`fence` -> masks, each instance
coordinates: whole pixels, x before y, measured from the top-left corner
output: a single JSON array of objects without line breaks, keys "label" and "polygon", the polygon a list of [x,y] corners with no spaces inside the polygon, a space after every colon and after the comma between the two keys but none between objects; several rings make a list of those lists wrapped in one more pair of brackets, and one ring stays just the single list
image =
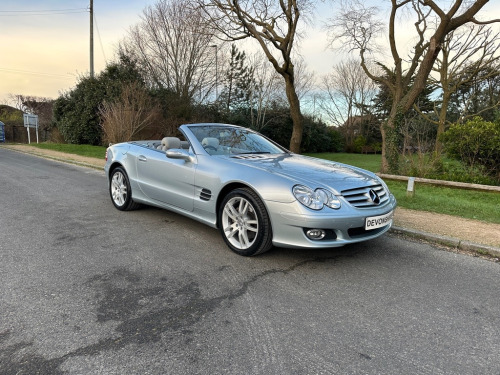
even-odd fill
[{"label": "fence", "polygon": [[[4,124],[4,142],[15,143],[28,143],[28,136],[27,131],[24,125],[20,125]],[[50,139],[50,131],[45,129],[46,130],[39,130],[39,141],[44,142]],[[29,128],[31,140],[36,140],[36,128]],[[0,139],[1,142],[1,136]]]}]

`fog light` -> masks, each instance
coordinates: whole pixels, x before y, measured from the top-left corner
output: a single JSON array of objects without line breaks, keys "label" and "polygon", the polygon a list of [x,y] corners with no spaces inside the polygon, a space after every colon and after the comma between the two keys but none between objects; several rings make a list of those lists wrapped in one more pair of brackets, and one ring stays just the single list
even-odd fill
[{"label": "fog light", "polygon": [[309,239],[314,240],[319,240],[323,239],[326,235],[326,233],[324,230],[320,229],[310,229],[306,231],[306,235]]}]

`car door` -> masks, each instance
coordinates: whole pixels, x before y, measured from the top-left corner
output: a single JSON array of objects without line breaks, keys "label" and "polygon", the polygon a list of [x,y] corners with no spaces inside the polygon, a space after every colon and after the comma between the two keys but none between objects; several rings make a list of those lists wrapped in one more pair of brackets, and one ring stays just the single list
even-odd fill
[{"label": "car door", "polygon": [[194,183],[194,177],[196,168],[196,164],[183,160],[167,158],[165,152],[152,149],[143,148],[137,156],[137,173],[139,185],[144,194],[148,196],[151,200],[164,203],[189,211],[193,211]]}]

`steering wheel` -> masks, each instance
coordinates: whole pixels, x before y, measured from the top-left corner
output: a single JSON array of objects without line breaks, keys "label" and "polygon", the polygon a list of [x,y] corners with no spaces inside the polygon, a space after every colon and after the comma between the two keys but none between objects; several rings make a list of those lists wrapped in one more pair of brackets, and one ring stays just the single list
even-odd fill
[{"label": "steering wheel", "polygon": [[215,146],[209,145],[205,145],[203,146],[206,151],[208,152],[208,150],[211,150],[215,152],[217,151],[217,148],[213,147]]}]

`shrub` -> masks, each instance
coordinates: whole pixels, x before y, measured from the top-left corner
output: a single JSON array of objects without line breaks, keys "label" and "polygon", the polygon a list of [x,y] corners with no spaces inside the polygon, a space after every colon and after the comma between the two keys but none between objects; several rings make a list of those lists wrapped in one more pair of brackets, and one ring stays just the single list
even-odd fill
[{"label": "shrub", "polygon": [[358,153],[362,153],[362,152],[364,148],[367,144],[367,140],[364,136],[360,135],[359,135],[354,139],[353,143],[353,147],[355,152]]},{"label": "shrub", "polygon": [[327,127],[327,132],[329,136],[330,140],[330,147],[327,151],[336,152],[342,152],[344,148],[344,138],[340,131],[336,128],[332,126]]},{"label": "shrub", "polygon": [[426,178],[432,178],[429,176],[436,176],[443,172],[444,168],[443,162],[441,158],[436,158],[436,154],[427,154],[420,152],[413,154],[413,153],[404,155],[400,158],[399,171],[401,175]]},{"label": "shrub", "polygon": [[87,77],[88,78],[82,78],[75,89],[60,96],[54,103],[54,123],[64,138],[67,143],[78,144],[85,144],[98,145],[101,141],[101,131],[99,123],[98,108],[105,95],[103,88],[96,79]]},{"label": "shrub", "polygon": [[100,108],[100,113],[102,120],[103,139],[106,142],[116,143],[134,140],[145,128],[150,126],[161,119],[161,112],[160,107],[151,97],[145,89],[135,82],[124,84],[120,97],[113,101],[104,101]]},{"label": "shrub", "polygon": [[480,117],[476,117],[463,124],[453,124],[441,137],[446,153],[451,157],[461,161],[466,165],[472,169],[477,168],[482,168],[484,172],[496,178],[500,178],[500,122],[494,123],[485,121]]}]

